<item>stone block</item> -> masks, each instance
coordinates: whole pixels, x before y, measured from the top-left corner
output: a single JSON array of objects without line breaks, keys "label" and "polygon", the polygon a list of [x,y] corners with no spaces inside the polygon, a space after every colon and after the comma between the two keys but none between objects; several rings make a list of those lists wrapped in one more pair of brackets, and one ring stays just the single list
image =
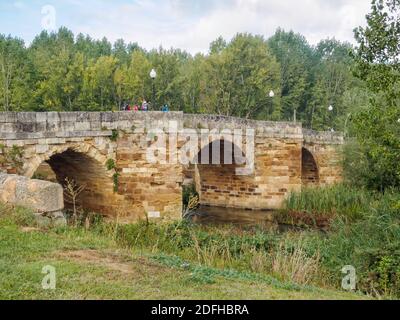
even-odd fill
[{"label": "stone block", "polygon": [[39,112],[37,113],[36,114],[36,122],[46,122],[47,120],[47,113],[43,112]]},{"label": "stone block", "polygon": [[76,122],[74,125],[76,131],[87,131],[91,129],[90,122],[86,121],[84,122]]},{"label": "stone block", "polygon": [[75,112],[64,112],[60,113],[60,121],[63,122],[76,122],[77,120],[77,113]]},{"label": "stone block", "polygon": [[41,154],[46,153],[49,149],[49,145],[45,144],[43,145],[36,145],[35,150],[37,154]]},{"label": "stone block", "polygon": [[17,121],[22,122],[35,123],[36,121],[36,113],[34,112],[21,112],[17,113]]},{"label": "stone block", "polygon": [[31,209],[39,213],[48,213],[62,211],[64,207],[63,192],[61,185],[45,181],[28,179],[28,178],[22,176],[14,175],[0,174],[0,201],[4,203],[26,207]]}]

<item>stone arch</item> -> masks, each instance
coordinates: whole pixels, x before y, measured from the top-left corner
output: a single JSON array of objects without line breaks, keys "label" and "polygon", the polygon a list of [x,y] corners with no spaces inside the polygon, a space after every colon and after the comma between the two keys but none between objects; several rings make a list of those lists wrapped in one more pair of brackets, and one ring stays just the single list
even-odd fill
[{"label": "stone arch", "polygon": [[[45,154],[38,155],[28,164],[24,174],[31,178],[42,163],[47,163],[54,173],[58,183],[65,186],[65,178],[73,179],[79,185],[84,185],[85,187],[78,200],[78,204],[84,209],[93,212],[105,214],[112,214],[111,210],[114,197],[113,171],[108,171],[106,167],[107,157],[99,152],[96,148],[91,145],[84,143],[74,144],[70,144],[50,146],[49,150]],[[70,206],[65,202],[66,207]]]},{"label": "stone arch", "polygon": [[[102,153],[95,147],[91,144],[82,142],[76,143],[69,143],[53,145],[49,145],[47,151],[39,154],[38,153],[32,158],[27,160],[23,168],[23,175],[29,178],[31,178],[39,166],[44,162],[48,161],[53,155],[60,154],[68,150],[71,150],[86,155],[100,163],[104,167],[108,159],[108,157]],[[115,159],[115,156],[111,157]]]},{"label": "stone arch", "polygon": [[[237,169],[242,168],[246,165],[241,162],[239,164],[234,157],[235,153],[240,154],[244,157],[244,151],[229,140],[221,139],[215,139],[198,152],[198,162],[195,166],[195,184],[200,197],[200,204],[211,206],[229,207],[248,208],[247,203],[248,195],[254,193],[256,188],[249,176],[239,175]],[[201,156],[204,148],[208,148],[208,158],[205,162]],[[218,163],[213,163],[213,158],[221,161]],[[231,157],[225,158],[231,151]],[[214,152],[219,152],[216,158]],[[217,146],[218,151],[214,151]]]},{"label": "stone arch", "polygon": [[315,158],[313,154],[307,149],[303,147],[302,150],[302,184],[303,186],[307,186],[318,185],[320,182],[319,170],[316,159]]}]

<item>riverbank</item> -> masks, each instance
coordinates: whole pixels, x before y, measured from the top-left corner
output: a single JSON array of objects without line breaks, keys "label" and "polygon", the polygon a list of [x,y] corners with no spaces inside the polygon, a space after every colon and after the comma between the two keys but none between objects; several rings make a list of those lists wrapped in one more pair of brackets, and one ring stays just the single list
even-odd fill
[{"label": "riverbank", "polygon": [[[212,257],[212,251],[192,251],[201,254],[192,260],[190,248],[183,254],[185,247],[167,248],[173,242],[165,242],[164,250],[161,243],[165,238],[150,237],[160,226],[155,225],[139,224],[121,227],[111,224],[97,223],[89,228],[77,227],[52,228],[42,229],[35,226],[31,215],[25,210],[0,207],[0,299],[7,299],[366,299],[366,296],[310,285],[299,284],[268,274],[261,270],[246,270],[239,265],[215,263],[206,259]],[[54,266],[56,273],[56,290],[43,290],[42,285],[42,269],[46,266]],[[220,233],[205,229],[195,227],[195,231],[201,242],[211,239],[210,245],[224,235],[228,238],[229,230],[224,228]],[[175,241],[185,238],[183,233],[192,230],[185,224],[173,224],[161,227],[176,233]],[[239,245],[244,247],[244,243],[261,243],[257,234],[236,235],[243,238],[243,243]],[[131,235],[136,235],[136,240],[132,240]],[[255,259],[254,267],[258,266]]]}]

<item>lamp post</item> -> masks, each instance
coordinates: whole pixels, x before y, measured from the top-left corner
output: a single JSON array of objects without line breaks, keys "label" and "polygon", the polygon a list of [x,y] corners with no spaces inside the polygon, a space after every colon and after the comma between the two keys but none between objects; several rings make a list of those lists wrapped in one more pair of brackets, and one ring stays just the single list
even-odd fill
[{"label": "lamp post", "polygon": [[156,69],[152,69],[150,73],[150,77],[152,80],[152,104],[154,110],[155,107],[155,80],[157,76],[157,74],[155,70]]},{"label": "lamp post", "polygon": [[[334,109],[332,105],[329,105],[328,110],[331,114],[332,113]],[[331,132],[334,132],[334,130],[335,129],[331,128]],[[331,123],[332,125],[332,120]]]},{"label": "lamp post", "polygon": [[273,113],[272,108],[273,110],[273,99],[275,96],[275,94],[273,90],[272,89],[269,93],[270,103],[270,112]]}]

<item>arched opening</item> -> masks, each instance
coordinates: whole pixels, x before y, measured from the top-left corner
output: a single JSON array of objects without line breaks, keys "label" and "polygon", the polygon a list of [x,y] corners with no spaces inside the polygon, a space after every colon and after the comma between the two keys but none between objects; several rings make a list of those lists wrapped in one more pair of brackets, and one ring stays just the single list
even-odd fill
[{"label": "arched opening", "polygon": [[[105,214],[110,212],[111,206],[111,201],[113,194],[113,180],[108,174],[105,166],[93,158],[83,153],[75,151],[71,149],[67,149],[66,151],[52,155],[49,159],[44,162],[38,167],[33,176],[35,178],[59,183],[65,188],[67,184],[66,179],[75,182],[77,186],[83,187],[83,190],[77,198],[77,204],[79,208],[87,211]],[[71,208],[71,203],[65,201],[65,208]]]},{"label": "arched opening", "polygon": [[240,174],[238,169],[245,167],[245,155],[241,149],[230,141],[218,140],[209,144],[198,153],[198,164],[196,165],[195,180],[196,188],[200,198],[200,205],[224,207],[251,208],[247,204],[248,195],[253,195],[256,191],[256,187],[253,182],[248,176]]},{"label": "arched opening", "polygon": [[302,148],[302,185],[307,186],[318,185],[319,183],[319,173],[317,164],[314,157],[311,152],[304,148]]}]

